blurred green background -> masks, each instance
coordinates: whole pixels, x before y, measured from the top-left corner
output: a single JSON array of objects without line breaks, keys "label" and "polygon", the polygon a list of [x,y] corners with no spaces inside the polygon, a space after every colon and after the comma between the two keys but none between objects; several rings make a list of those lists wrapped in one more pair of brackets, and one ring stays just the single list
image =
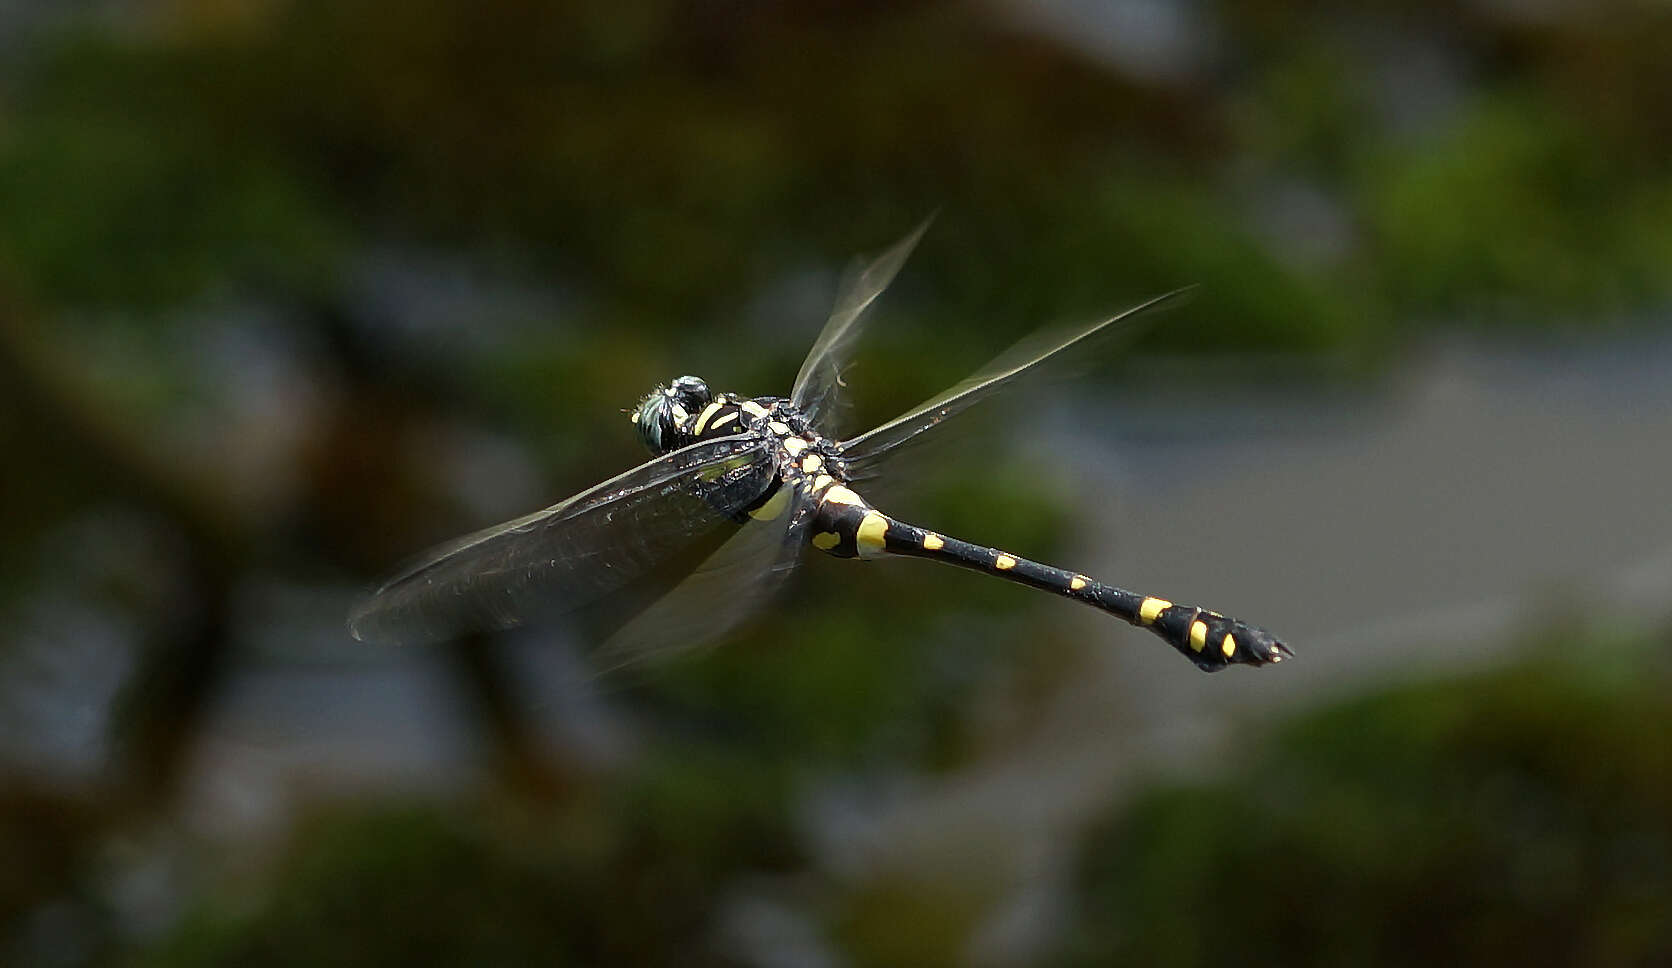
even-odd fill
[{"label": "blurred green background", "polygon": [[[849,3],[200,0],[60,3],[0,3],[0,688],[0,963],[21,965],[664,964],[808,965],[1672,964],[1672,344],[1672,8],[1657,2],[1308,3],[1163,0]],[[1204,677],[1150,637],[1053,598],[929,565],[811,560],[776,602],[723,647],[597,676],[581,643],[545,629],[421,649],[376,649],[349,640],[342,621],[356,592],[425,544],[545,505],[643,459],[619,411],[656,383],[688,371],[745,394],[785,393],[850,256],[884,247],[934,210],[942,214],[882,306],[855,371],[853,427],[879,422],[958,379],[1035,325],[1094,317],[1190,282],[1197,299],[1084,365],[1082,379],[984,407],[956,446],[901,461],[886,507],[912,520],[1274,628],[1297,650],[1294,664]]]}]

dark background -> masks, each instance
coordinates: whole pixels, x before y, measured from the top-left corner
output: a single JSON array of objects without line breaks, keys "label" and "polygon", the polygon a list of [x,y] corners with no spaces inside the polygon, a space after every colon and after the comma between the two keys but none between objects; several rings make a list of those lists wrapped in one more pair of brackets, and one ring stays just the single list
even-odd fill
[{"label": "dark background", "polygon": [[[1672,613],[1672,338],[1672,21],[1664,4],[1497,0],[1470,3],[1128,2],[560,4],[269,0],[64,3],[0,2],[0,865],[0,962],[32,965],[661,963],[779,965],[1398,963],[1650,964],[1672,962]],[[620,411],[656,383],[687,371],[744,394],[785,393],[850,256],[882,248],[937,209],[940,217],[882,305],[854,374],[855,427],[879,422],[956,380],[1035,325],[1094,317],[1192,282],[1195,301],[1082,363],[1080,379],[985,405],[952,446],[901,461],[886,507],[913,521],[1274,628],[1297,650],[1294,664],[1203,677],[1155,639],[1060,600],[920,563],[809,562],[781,597],[724,646],[597,676],[582,646],[549,629],[419,649],[374,648],[349,640],[342,621],[356,593],[423,545],[546,505],[643,459]]]}]

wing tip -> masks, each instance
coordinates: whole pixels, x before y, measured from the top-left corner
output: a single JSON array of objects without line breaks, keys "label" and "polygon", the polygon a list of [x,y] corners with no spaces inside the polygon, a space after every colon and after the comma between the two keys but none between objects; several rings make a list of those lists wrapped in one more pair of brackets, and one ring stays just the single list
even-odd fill
[{"label": "wing tip", "polygon": [[345,622],[345,627],[349,634],[356,642],[367,643],[372,642],[367,620],[371,603],[369,599],[357,603],[350,610]]},{"label": "wing tip", "polygon": [[409,641],[409,637],[391,634],[385,626],[389,610],[386,602],[382,600],[382,593],[389,586],[385,585],[377,590],[362,595],[349,610],[345,623],[346,630],[356,642],[372,645],[399,645]]}]

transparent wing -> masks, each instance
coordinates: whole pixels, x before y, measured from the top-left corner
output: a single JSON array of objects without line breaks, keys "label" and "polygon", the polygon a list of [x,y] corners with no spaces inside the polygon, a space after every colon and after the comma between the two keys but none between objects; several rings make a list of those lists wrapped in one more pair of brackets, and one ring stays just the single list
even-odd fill
[{"label": "transparent wing", "polygon": [[868,309],[893,279],[932,221],[932,216],[916,227],[910,234],[870,261],[856,261],[845,273],[831,313],[796,377],[790,396],[791,402],[819,427],[821,417],[829,408]]},{"label": "transparent wing", "polygon": [[973,375],[898,417],[839,445],[848,459],[850,469],[858,477],[865,473],[865,465],[880,458],[909,440],[1010,384],[1029,370],[1111,328],[1178,299],[1194,287],[1186,287],[1153,298],[1114,316],[1084,326],[1041,331],[1014,345]]},{"label": "transparent wing", "polygon": [[646,463],[546,509],[455,540],[425,553],[352,608],[348,625],[355,638],[372,642],[413,643],[433,641],[470,631],[516,627],[534,617],[563,614],[627,584],[721,525],[765,493],[775,474],[768,443],[752,435],[739,435],[698,443]]},{"label": "transparent wing", "polygon": [[806,534],[815,507],[800,489],[783,488],[734,535],[684,580],[649,607],[637,614],[605,642],[597,661],[602,668],[618,668],[648,656],[704,646],[737,627],[774,594],[799,563],[807,545]]}]

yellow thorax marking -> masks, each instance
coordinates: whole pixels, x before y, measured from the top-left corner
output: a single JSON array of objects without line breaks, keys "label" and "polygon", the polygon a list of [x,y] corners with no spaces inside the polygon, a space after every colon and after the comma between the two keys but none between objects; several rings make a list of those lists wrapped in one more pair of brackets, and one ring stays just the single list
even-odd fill
[{"label": "yellow thorax marking", "polygon": [[841,538],[837,532],[822,532],[814,535],[811,541],[815,548],[822,550],[828,550],[840,544]]},{"label": "yellow thorax marking", "polygon": [[[830,502],[838,504],[862,506],[866,502],[856,493],[843,485],[836,485],[829,488],[824,495],[824,499]],[[823,480],[825,475],[821,475],[818,480]],[[815,487],[819,486],[815,481]]]},{"label": "yellow thorax marking", "polygon": [[720,410],[724,407],[724,402],[717,401],[712,403],[702,411],[693,429],[693,436],[701,436],[709,420]]},{"label": "yellow thorax marking", "polygon": [[786,436],[789,432],[789,428],[787,424],[775,420],[768,423],[768,428],[775,434],[781,436]]},{"label": "yellow thorax marking", "polygon": [[814,479],[812,491],[817,492],[833,484],[835,479],[829,475],[825,474],[820,474]]},{"label": "yellow thorax marking", "polygon": [[[802,471],[809,474],[817,472],[822,466],[822,458],[817,454],[810,454],[802,460],[800,467]],[[788,440],[784,443],[788,444]]]},{"label": "yellow thorax marking", "polygon": [[734,410],[722,415],[713,421],[712,429],[717,429],[726,424],[738,419],[738,412]]},{"label": "yellow thorax marking", "polygon": [[756,418],[766,417],[767,413],[766,409],[754,401],[750,400],[740,404],[740,409],[745,412]]},{"label": "yellow thorax marking", "polygon": [[793,457],[800,454],[809,445],[806,441],[800,438],[794,437],[790,437],[782,440],[781,445],[786,452]]},{"label": "yellow thorax marking", "polygon": [[1171,607],[1172,603],[1158,598],[1146,597],[1141,604],[1139,611],[1139,616],[1142,622],[1147,625],[1153,623],[1165,609]]}]

